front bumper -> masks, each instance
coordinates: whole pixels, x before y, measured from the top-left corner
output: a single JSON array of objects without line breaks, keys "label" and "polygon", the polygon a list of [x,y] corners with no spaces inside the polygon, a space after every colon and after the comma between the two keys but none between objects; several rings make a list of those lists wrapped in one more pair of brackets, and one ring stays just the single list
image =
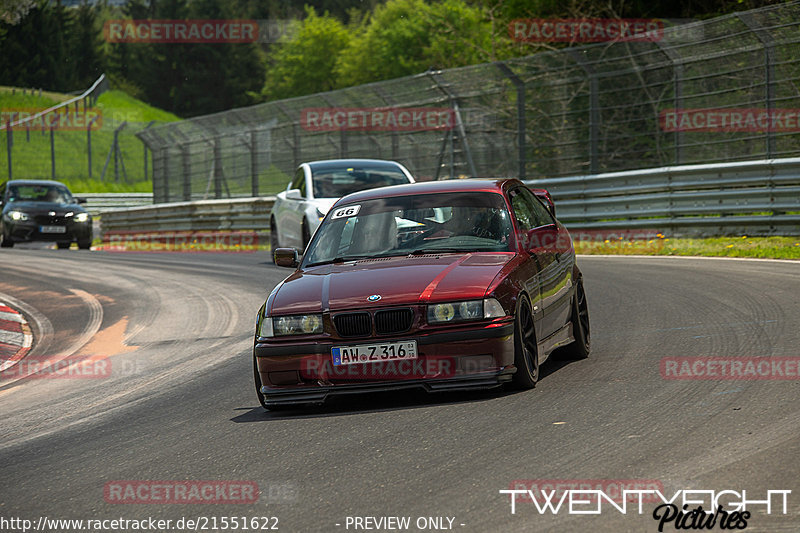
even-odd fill
[{"label": "front bumper", "polygon": [[[512,321],[477,328],[401,336],[395,338],[343,339],[329,339],[313,342],[271,342],[263,339],[254,346],[254,354],[261,384],[260,392],[266,405],[280,405],[324,403],[329,397],[369,392],[414,389],[430,392],[476,390],[495,388],[510,380],[514,372],[514,325]],[[418,359],[333,366],[331,348],[335,346],[416,340]]]},{"label": "front bumper", "polygon": [[91,219],[89,221],[80,223],[73,222],[65,223],[58,223],[53,225],[65,227],[65,233],[44,233],[40,231],[41,225],[33,221],[4,221],[6,235],[12,240],[16,242],[67,242],[82,241],[86,240],[91,241],[92,237],[92,223]]}]

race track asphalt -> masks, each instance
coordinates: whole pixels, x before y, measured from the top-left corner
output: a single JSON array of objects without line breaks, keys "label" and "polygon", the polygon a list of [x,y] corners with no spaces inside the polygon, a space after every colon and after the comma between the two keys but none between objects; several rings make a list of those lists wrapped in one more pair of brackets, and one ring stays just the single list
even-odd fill
[{"label": "race track asphalt", "polygon": [[[410,517],[413,532],[419,517],[450,517],[454,531],[658,531],[652,503],[645,503],[642,515],[628,507],[625,515],[607,504],[600,515],[540,514],[532,503],[518,502],[512,515],[509,496],[498,492],[521,480],[540,486],[547,480],[577,481],[614,488],[624,481],[658,484],[668,496],[680,490],[746,490],[749,499],[763,499],[767,490],[790,490],[787,509],[754,505],[748,531],[800,531],[800,379],[718,380],[663,379],[660,362],[667,357],[800,357],[800,262],[679,258],[581,257],[594,337],[589,360],[545,364],[539,385],[532,391],[436,395],[389,393],[343,400],[319,410],[268,414],[258,404],[253,388],[251,349],[256,312],[271,288],[290,272],[270,265],[267,253],[217,254],[135,254],[14,248],[0,252],[0,294],[25,303],[36,341],[27,359],[89,357],[104,372],[91,376],[30,379],[0,378],[0,519],[84,519],[201,518],[244,517],[278,517],[278,531],[355,531],[353,517]],[[153,480],[180,481],[224,480],[256,482],[261,494],[253,504],[119,504],[103,492],[110,484]]]}]

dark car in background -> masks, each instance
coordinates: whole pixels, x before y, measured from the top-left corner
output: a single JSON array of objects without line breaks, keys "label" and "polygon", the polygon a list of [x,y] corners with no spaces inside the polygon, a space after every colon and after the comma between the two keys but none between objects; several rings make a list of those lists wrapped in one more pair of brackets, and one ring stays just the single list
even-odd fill
[{"label": "dark car in background", "polygon": [[92,217],[80,204],[85,203],[85,199],[74,197],[65,185],[57,181],[41,180],[11,180],[0,185],[0,205],[2,212],[0,219],[0,247],[12,247],[15,243],[32,242],[55,242],[58,248],[68,248],[75,241],[80,249],[90,249],[92,241]]},{"label": "dark car in background", "polygon": [[334,204],[310,242],[301,260],[295,248],[275,249],[275,264],[296,269],[274,289],[258,314],[254,344],[254,380],[261,405],[268,409],[322,402],[332,395],[405,388],[439,391],[494,388],[509,383],[519,388],[533,388],[539,376],[539,368],[557,348],[566,358],[587,358],[590,346],[589,314],[582,279],[569,232],[554,216],[554,208],[546,191],[533,192],[517,179],[496,180],[456,180],[395,186],[350,194]]}]

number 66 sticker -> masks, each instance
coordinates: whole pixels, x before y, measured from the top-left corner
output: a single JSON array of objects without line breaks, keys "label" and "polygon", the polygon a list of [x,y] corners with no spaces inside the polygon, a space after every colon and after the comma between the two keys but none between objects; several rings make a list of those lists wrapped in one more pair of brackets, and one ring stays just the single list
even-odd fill
[{"label": "number 66 sticker", "polygon": [[355,216],[359,211],[361,206],[360,205],[349,206],[340,208],[334,211],[331,217],[332,219],[345,218]]}]

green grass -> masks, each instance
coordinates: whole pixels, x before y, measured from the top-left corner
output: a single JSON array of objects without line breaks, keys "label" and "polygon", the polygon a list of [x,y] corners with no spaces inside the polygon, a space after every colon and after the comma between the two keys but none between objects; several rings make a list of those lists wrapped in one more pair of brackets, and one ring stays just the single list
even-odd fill
[{"label": "green grass", "polygon": [[23,89],[11,87],[0,86],[0,109],[17,108],[36,108],[40,107],[45,108],[50,107],[71,98],[71,96],[64,94],[47,92],[43,91],[41,96],[38,95],[38,91],[25,90],[25,94],[22,93]]},{"label": "green grass", "polygon": [[[55,179],[63,182],[75,193],[98,192],[152,192],[152,182],[144,180],[144,144],[134,135],[151,121],[168,122],[180,120],[177,116],[139,101],[120,91],[109,91],[99,96],[96,107],[102,111],[102,126],[91,133],[92,155],[92,180],[89,179],[89,169],[86,131],[56,131],[54,137],[55,143]],[[28,132],[21,130],[12,132],[12,174],[13,178],[38,179],[52,179],[50,133],[38,129]],[[9,88],[0,88],[0,108],[45,108],[71,97],[52,93],[43,94],[41,98],[32,94],[23,95],[19,89],[12,95]],[[0,183],[8,178],[7,133],[4,129],[0,134]],[[115,130],[123,121],[129,122],[119,135],[119,143],[122,156],[115,173],[113,152],[109,158]],[[108,159],[105,176],[101,178]]]},{"label": "green grass", "polygon": [[765,258],[788,259],[800,259],[800,237],[752,237],[748,236],[704,238],[669,238],[665,236],[647,241],[631,241],[621,240],[599,243],[583,241],[575,241],[576,253],[589,255],[598,254],[631,255],[667,255]]},{"label": "green grass", "polygon": [[96,106],[102,110],[104,119],[112,119],[118,122],[126,121],[133,122],[142,122],[146,123],[154,120],[161,122],[171,122],[181,120],[178,116],[166,111],[153,107],[130,96],[122,91],[114,90],[103,93],[99,98]]}]

